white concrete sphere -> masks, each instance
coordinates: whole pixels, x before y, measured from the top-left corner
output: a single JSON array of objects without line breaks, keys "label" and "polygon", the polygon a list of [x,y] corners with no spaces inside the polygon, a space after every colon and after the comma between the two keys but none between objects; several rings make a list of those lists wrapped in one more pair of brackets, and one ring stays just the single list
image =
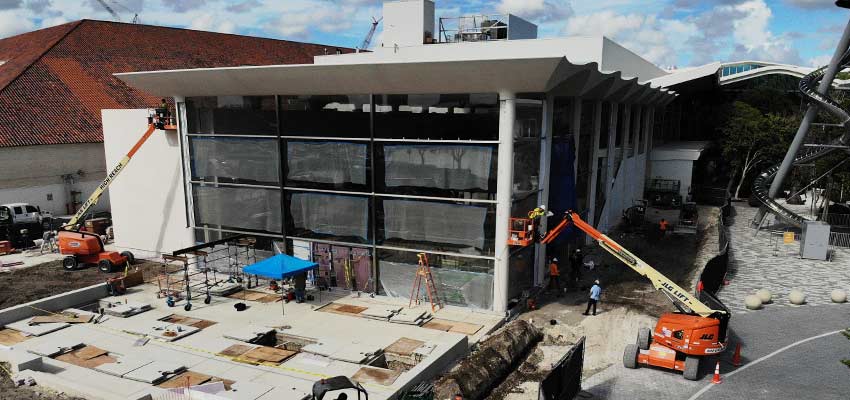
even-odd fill
[{"label": "white concrete sphere", "polygon": [[846,291],[840,289],[836,289],[831,292],[831,300],[835,303],[845,303],[847,300],[847,295]]},{"label": "white concrete sphere", "polygon": [[762,306],[762,302],[760,298],[758,296],[754,295],[750,295],[745,298],[745,304],[747,308],[748,309],[753,310],[757,310],[761,308]]},{"label": "white concrete sphere", "polygon": [[772,294],[769,290],[765,289],[761,289],[756,292],[756,296],[760,297],[761,302],[765,304],[770,303],[772,300]]},{"label": "white concrete sphere", "polygon": [[795,305],[800,305],[804,304],[806,300],[806,296],[802,291],[798,290],[795,289],[790,292],[788,297],[789,297],[790,302]]}]

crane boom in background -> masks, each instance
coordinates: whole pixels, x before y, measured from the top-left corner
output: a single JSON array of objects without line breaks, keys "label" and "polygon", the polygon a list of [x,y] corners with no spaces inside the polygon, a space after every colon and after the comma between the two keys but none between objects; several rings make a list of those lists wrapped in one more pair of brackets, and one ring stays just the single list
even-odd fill
[{"label": "crane boom in background", "polygon": [[372,25],[367,35],[364,39],[360,46],[356,49],[359,51],[367,50],[370,45],[377,28],[378,24],[380,23],[383,18],[378,19],[372,18]]}]

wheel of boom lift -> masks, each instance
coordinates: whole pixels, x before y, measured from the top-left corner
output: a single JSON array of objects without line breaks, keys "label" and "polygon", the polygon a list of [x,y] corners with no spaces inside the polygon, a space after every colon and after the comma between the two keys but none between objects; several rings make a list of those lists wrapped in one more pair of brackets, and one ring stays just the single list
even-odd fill
[{"label": "wheel of boom lift", "polygon": [[638,331],[637,342],[636,342],[640,350],[648,350],[650,345],[652,335],[650,328],[640,328]]},{"label": "wheel of boom lift", "polygon": [[77,259],[73,256],[66,256],[63,260],[63,267],[67,270],[76,270],[78,267],[78,263]]},{"label": "wheel of boom lift", "polygon": [[111,273],[113,270],[113,264],[108,260],[100,260],[98,263],[98,268],[101,272],[106,273]]},{"label": "wheel of boom lift", "polygon": [[639,347],[635,344],[628,344],[625,348],[623,358],[623,363],[626,368],[635,369],[638,367],[637,359],[639,352]]},{"label": "wheel of boom lift", "polygon": [[697,380],[698,371],[699,371],[700,358],[693,356],[687,356],[685,360],[685,367],[683,373],[683,377],[688,380]]},{"label": "wheel of boom lift", "polygon": [[120,255],[126,258],[128,263],[131,264],[133,264],[135,260],[133,253],[132,253],[129,251],[124,251],[120,253]]}]

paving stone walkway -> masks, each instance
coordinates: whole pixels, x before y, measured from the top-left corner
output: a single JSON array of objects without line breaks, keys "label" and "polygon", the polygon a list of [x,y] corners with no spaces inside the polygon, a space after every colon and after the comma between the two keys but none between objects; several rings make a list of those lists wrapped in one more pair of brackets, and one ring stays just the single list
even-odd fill
[{"label": "paving stone walkway", "polygon": [[808,305],[817,305],[830,304],[830,292],[835,289],[843,289],[850,292],[850,249],[837,248],[831,262],[808,260],[799,258],[799,241],[789,244],[783,244],[781,238],[764,230],[754,237],[755,230],[750,227],[750,222],[758,209],[748,206],[744,203],[736,203],[732,223],[729,227],[730,249],[729,285],[722,287],[719,293],[720,300],[734,313],[746,313],[744,298],[762,288],[770,290],[774,296],[774,302],[764,307],[800,307],[789,304],[788,293],[795,288],[806,293]]}]

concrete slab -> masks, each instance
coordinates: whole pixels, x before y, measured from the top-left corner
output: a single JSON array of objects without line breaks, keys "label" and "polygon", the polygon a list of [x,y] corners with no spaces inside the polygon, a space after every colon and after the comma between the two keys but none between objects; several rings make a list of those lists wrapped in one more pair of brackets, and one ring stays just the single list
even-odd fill
[{"label": "concrete slab", "polygon": [[123,378],[152,384],[156,384],[184,371],[186,368],[183,364],[171,361],[154,361],[123,375]]},{"label": "concrete slab", "polygon": [[27,336],[42,336],[68,327],[70,324],[62,322],[63,323],[46,323],[34,325],[29,325],[30,318],[19,321],[6,325],[6,327],[16,330]]},{"label": "concrete slab", "polygon": [[95,368],[95,370],[114,376],[121,377],[135,370],[143,367],[153,362],[153,361],[149,359],[126,356],[128,357],[120,357],[117,362],[113,363],[104,364]]},{"label": "concrete slab", "polygon": [[131,328],[125,331],[132,333],[147,336],[163,341],[169,342],[179,340],[187,336],[197,333],[201,329],[194,327],[180,324],[164,323],[158,321],[155,323],[144,325],[140,328]]},{"label": "concrete slab", "polygon": [[43,341],[28,350],[31,353],[46,357],[51,357],[85,346],[82,342],[73,339],[61,338],[57,338],[49,341]]},{"label": "concrete slab", "polygon": [[265,337],[275,334],[276,330],[268,327],[252,326],[243,326],[229,329],[223,336],[226,338],[249,343],[255,343]]},{"label": "concrete slab", "polygon": [[43,365],[43,359],[41,356],[21,350],[9,350],[0,352],[0,360],[4,361],[10,364],[12,373],[16,374],[26,370],[40,370]]},{"label": "concrete slab", "polygon": [[217,396],[234,400],[254,400],[262,396],[272,390],[274,386],[265,384],[250,382],[236,382],[231,387],[231,391],[229,391],[217,394]]},{"label": "concrete slab", "polygon": [[259,400],[273,400],[286,399],[299,400],[305,397],[310,395],[311,388],[305,391],[303,388],[290,388],[277,386],[256,399]]}]

